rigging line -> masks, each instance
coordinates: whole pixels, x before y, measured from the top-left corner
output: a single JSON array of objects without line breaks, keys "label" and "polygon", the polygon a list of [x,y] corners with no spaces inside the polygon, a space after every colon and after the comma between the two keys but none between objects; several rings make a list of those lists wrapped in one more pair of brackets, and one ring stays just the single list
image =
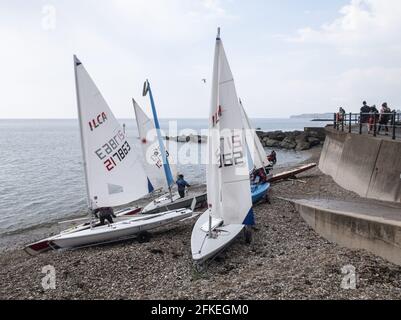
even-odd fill
[{"label": "rigging line", "polygon": [[234,79],[233,78],[222,82],[219,82],[219,86],[220,85],[226,84],[230,82],[234,82]]}]

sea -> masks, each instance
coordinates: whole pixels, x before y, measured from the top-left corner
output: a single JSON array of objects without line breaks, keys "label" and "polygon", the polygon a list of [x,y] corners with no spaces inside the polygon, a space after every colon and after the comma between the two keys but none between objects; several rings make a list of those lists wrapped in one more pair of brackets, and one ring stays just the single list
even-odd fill
[{"label": "sea", "polygon": [[[79,133],[78,121],[73,119],[63,120],[5,120],[0,120],[0,243],[8,237],[24,233],[30,230],[81,216],[86,212],[86,194]],[[285,131],[302,130],[306,127],[323,127],[328,123],[322,122],[313,122],[309,119],[252,119],[252,127],[267,131],[273,131],[280,130]],[[179,134],[185,129],[190,129],[199,134],[208,127],[207,119],[161,119],[161,128],[168,136],[177,136],[169,133],[172,127]],[[200,160],[197,164],[177,164],[178,172],[184,174],[187,181],[191,184],[205,184],[205,168],[204,161]],[[305,160],[306,154],[293,151],[276,150],[278,154],[278,166],[283,167],[293,165]],[[140,145],[135,120],[131,119],[121,119],[131,144]],[[190,144],[177,143],[177,149],[179,153],[181,148],[195,148],[191,151],[204,155],[205,144],[199,145],[195,143]]]}]

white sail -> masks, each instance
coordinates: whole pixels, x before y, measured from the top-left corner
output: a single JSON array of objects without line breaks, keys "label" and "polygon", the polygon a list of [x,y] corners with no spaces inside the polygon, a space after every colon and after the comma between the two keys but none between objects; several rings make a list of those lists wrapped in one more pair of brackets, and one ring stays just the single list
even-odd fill
[{"label": "white sail", "polygon": [[[161,153],[154,123],[145,113],[135,100],[133,100],[134,107],[139,136],[143,153],[145,159],[144,168],[154,190],[161,189],[168,189],[163,168],[163,159]],[[176,165],[169,163],[174,177],[176,177]]]},{"label": "white sail", "polygon": [[86,178],[89,207],[93,209],[99,207],[117,206],[129,203],[143,196],[148,193],[148,179],[142,167],[140,158],[128,141],[120,125],[114,116],[100,92],[80,61],[74,55],[74,63],[80,128]]},{"label": "white sail", "polygon": [[248,146],[248,150],[250,154],[250,157],[253,163],[250,166],[251,169],[258,169],[263,168],[268,166],[269,164],[265,151],[256,132],[252,127],[250,121],[244,108],[240,101],[241,115],[242,113],[243,126],[246,131],[246,141]]},{"label": "white sail", "polygon": [[218,36],[216,43],[214,62],[211,107],[209,121],[208,155],[209,159],[207,167],[207,180],[208,202],[212,217],[223,220],[225,225],[230,224],[253,224],[253,216],[246,143],[240,108],[233,78],[220,37]]}]

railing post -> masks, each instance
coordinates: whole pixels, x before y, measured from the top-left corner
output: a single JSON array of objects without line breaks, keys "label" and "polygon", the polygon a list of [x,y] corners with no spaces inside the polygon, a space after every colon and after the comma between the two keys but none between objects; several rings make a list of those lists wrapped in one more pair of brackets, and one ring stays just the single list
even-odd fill
[{"label": "railing post", "polygon": [[349,133],[353,132],[352,131],[352,113],[350,113],[349,116]]},{"label": "railing post", "polygon": [[334,126],[335,130],[338,130],[337,123],[337,117],[335,112],[334,115]]},{"label": "railing post", "polygon": [[394,141],[396,138],[396,113],[394,110],[392,120],[393,129],[392,138]]},{"label": "railing post", "polygon": [[373,136],[376,137],[377,135],[377,126],[376,113],[373,113],[374,123],[374,131]]},{"label": "railing post", "polygon": [[362,133],[362,127],[363,129],[362,125],[363,127],[362,121],[362,117],[363,115],[361,111],[359,121],[359,132],[360,136]]},{"label": "railing post", "polygon": [[345,114],[341,113],[341,131],[344,132],[344,115]]}]

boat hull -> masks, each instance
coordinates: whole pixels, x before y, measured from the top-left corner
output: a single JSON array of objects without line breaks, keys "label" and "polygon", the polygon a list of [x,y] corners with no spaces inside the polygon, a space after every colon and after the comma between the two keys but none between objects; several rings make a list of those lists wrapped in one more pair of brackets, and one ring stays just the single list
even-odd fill
[{"label": "boat hull", "polygon": [[214,231],[216,232],[216,237],[209,238],[208,231],[205,232],[204,225],[208,223],[209,219],[209,211],[204,212],[196,223],[192,232],[191,241],[191,245],[192,257],[194,261],[198,263],[202,263],[215,256],[230,244],[238,235],[244,228],[244,225],[225,225],[217,227]]},{"label": "boat hull", "polygon": [[255,204],[262,200],[263,199],[265,199],[270,188],[270,183],[265,183],[263,184],[255,185],[251,185],[252,201],[253,204]]},{"label": "boat hull", "polygon": [[[165,211],[175,210],[183,208],[190,208],[192,204],[194,197],[192,196],[187,196],[184,198],[180,198],[179,194],[173,194],[173,202],[165,195],[151,202],[146,206],[144,208],[142,212],[144,214],[153,214]],[[195,208],[201,207],[207,200],[207,193],[196,196],[196,202],[197,204]]]},{"label": "boat hull", "polygon": [[298,174],[299,174],[312,169],[316,167],[318,165],[315,163],[311,163],[291,170],[276,174],[268,180],[271,183],[276,182],[294,177]]},{"label": "boat hull", "polygon": [[188,218],[192,216],[192,211],[188,209],[172,211],[150,216],[148,215],[143,215],[112,224],[98,227],[68,234],[64,234],[51,238],[49,242],[51,247],[60,248],[72,248],[121,240],[130,238],[142,232],[150,230],[175,222]]},{"label": "boat hull", "polygon": [[[49,237],[31,244],[27,245],[23,250],[30,255],[34,256],[52,249],[49,242],[53,237]],[[141,208],[129,208],[118,211],[116,214],[117,219],[137,215],[141,210]],[[90,222],[86,222],[76,226],[72,227],[61,232],[60,234],[68,234],[85,230],[90,229]],[[95,227],[99,225],[98,221],[94,226]]]}]

